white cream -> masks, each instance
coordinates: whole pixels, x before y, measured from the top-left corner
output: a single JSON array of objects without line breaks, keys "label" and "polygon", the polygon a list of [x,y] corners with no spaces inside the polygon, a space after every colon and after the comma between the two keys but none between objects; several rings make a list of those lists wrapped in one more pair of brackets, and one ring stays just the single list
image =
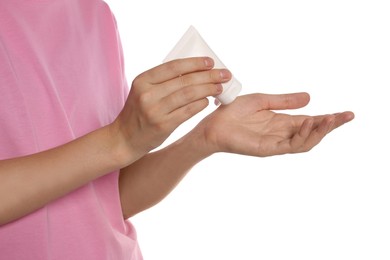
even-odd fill
[{"label": "white cream", "polygon": [[[226,67],[212,50],[194,27],[190,26],[189,28],[179,41],[163,61],[166,62],[171,60],[190,57],[207,56],[213,58],[214,62],[214,68],[226,68]],[[241,84],[233,75],[232,78],[229,82],[222,84],[223,88],[223,91],[220,95],[216,96],[220,103],[225,105],[233,102],[240,92],[242,88]]]}]

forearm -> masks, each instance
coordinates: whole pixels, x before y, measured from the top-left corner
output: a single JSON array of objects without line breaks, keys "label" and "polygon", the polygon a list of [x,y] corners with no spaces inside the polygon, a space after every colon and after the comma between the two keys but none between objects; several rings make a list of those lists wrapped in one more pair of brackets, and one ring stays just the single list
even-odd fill
[{"label": "forearm", "polygon": [[121,155],[122,152],[113,137],[115,134],[110,131],[108,126],[100,129],[59,147],[35,154],[18,158],[0,161],[0,225],[4,224],[23,216],[68,193],[96,178],[114,170],[122,168],[129,163],[120,158],[126,157],[129,161],[129,155]]},{"label": "forearm", "polygon": [[167,196],[185,176],[190,169],[199,162],[210,155],[202,152],[197,149],[197,139],[192,136],[186,136],[163,149],[146,155],[134,163],[121,170],[119,183],[121,200],[124,217],[128,218],[138,213],[155,205]]}]

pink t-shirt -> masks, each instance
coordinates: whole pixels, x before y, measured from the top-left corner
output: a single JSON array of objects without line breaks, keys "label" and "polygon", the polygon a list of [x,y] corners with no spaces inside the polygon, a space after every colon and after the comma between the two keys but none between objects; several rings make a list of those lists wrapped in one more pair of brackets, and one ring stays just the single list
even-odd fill
[{"label": "pink t-shirt", "polygon": [[[108,6],[101,0],[2,0],[0,6],[0,160],[36,153],[65,143],[112,122],[123,106],[128,92],[124,71],[121,47],[115,20]],[[88,184],[20,219],[0,227],[0,259],[9,260],[127,260],[142,259],[136,237],[136,233],[130,222],[123,220],[118,191],[118,172],[112,172]]]}]

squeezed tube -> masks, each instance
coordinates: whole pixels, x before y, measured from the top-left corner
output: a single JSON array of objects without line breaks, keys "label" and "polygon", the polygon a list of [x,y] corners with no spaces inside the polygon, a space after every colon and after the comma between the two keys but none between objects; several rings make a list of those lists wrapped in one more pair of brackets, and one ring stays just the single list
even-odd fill
[{"label": "squeezed tube", "polygon": [[[192,57],[207,56],[213,58],[214,62],[214,68],[226,68],[226,67],[208,45],[196,29],[191,25],[189,28],[163,61],[163,62],[167,62],[171,60],[183,58]],[[222,84],[223,88],[223,92],[216,97],[220,103],[225,105],[233,102],[240,92],[242,88],[241,84],[233,75],[231,80],[227,82]]]}]

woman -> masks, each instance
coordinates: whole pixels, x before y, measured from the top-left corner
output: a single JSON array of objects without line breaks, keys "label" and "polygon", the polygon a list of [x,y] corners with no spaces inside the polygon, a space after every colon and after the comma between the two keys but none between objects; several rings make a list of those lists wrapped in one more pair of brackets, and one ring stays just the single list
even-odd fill
[{"label": "woman", "polygon": [[253,94],[239,97],[231,105],[221,106],[198,124],[192,131],[166,148],[153,152],[179,125],[205,108],[209,97],[218,95],[222,90],[221,83],[229,81],[231,77],[230,71],[213,69],[213,59],[201,57],[176,60],[154,67],[133,79],[129,94],[125,77],[121,46],[114,18],[108,6],[100,0],[2,0],[0,12],[0,256],[6,260],[23,259],[142,259],[134,228],[127,219],[161,201],[196,163],[217,152],[225,152],[256,156],[267,156],[308,151],[320,142],[327,133],[353,119],[353,112],[316,116],[296,116],[275,113],[270,110],[301,108],[309,102],[309,95],[305,93],[278,95]]}]

